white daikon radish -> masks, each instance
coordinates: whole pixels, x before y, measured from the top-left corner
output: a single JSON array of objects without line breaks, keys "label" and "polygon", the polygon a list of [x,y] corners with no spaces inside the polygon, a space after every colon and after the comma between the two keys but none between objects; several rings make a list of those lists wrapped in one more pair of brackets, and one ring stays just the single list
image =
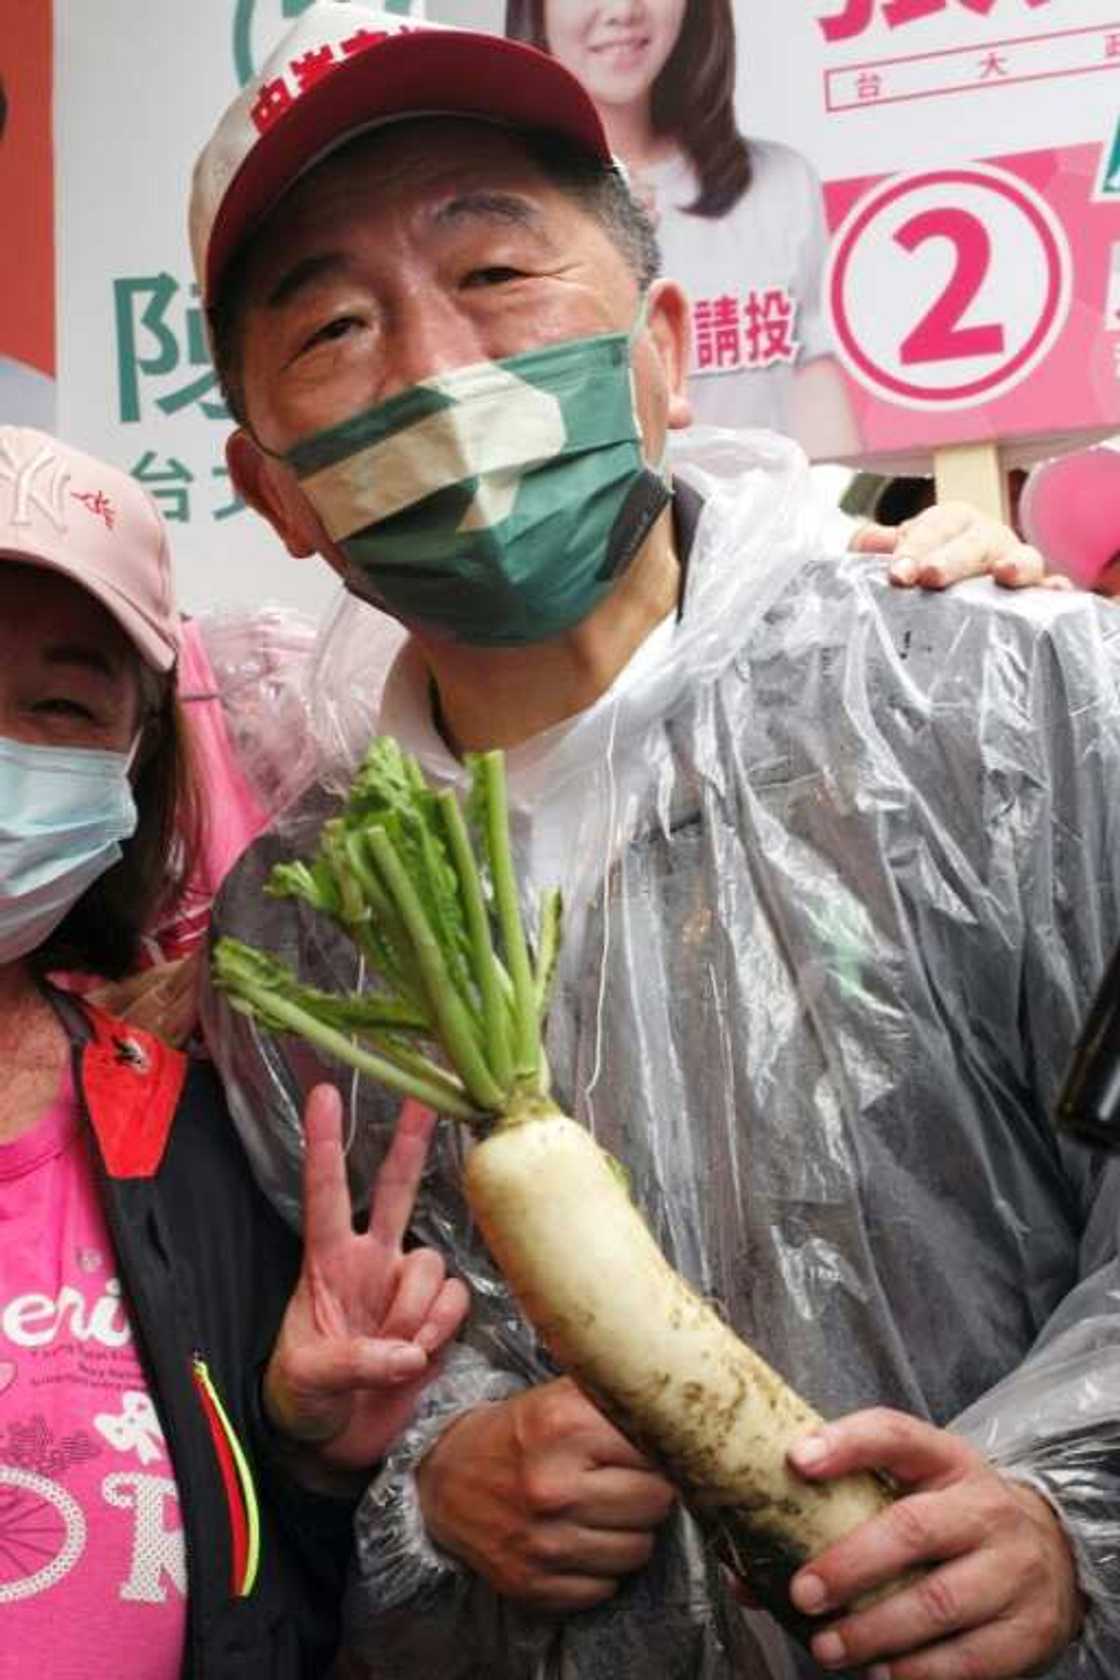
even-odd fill
[{"label": "white daikon radish", "polygon": [[364,953],[382,989],[340,997],[313,990],[268,956],[227,939],[215,951],[215,978],[234,1003],[276,1030],[297,1033],[384,1083],[469,1124],[479,1138],[467,1157],[464,1191],[489,1249],[528,1319],[555,1359],[630,1439],[658,1463],[764,1604],[800,1632],[808,1627],[788,1603],[788,1582],[797,1568],[890,1503],[889,1487],[871,1474],[808,1483],[787,1462],[792,1442],[822,1421],[668,1264],[629,1195],[623,1174],[585,1130],[550,1101],[540,1032],[560,934],[559,895],[541,901],[535,964],[525,940],[511,855],[502,755],[493,752],[472,760],[471,819],[482,866],[455,796],[429,790],[416,763],[385,738],[373,744],[340,817],[326,825],[313,862],[277,866],[268,886],[273,894],[302,898],[346,928]]}]

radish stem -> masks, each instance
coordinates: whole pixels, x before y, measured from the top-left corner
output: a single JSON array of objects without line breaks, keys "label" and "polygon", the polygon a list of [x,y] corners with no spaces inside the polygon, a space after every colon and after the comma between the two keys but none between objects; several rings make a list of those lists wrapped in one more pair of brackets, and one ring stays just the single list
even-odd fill
[{"label": "radish stem", "polygon": [[518,893],[510,843],[507,795],[502,754],[491,752],[472,759],[472,770],[480,776],[483,796],[484,836],[505,957],[514,988],[514,1064],[516,1076],[534,1082],[539,1076],[541,1054],[538,999],[521,919]]},{"label": "radish stem", "polygon": [[[227,939],[216,946],[215,977],[235,1003],[273,1030],[296,1032],[393,1089],[414,1096],[485,1134],[467,1156],[463,1187],[480,1231],[526,1316],[556,1359],[631,1439],[667,1471],[695,1515],[749,1580],[755,1595],[801,1636],[811,1631],[788,1598],[788,1580],[805,1561],[888,1505],[893,1494],[872,1474],[808,1484],[788,1466],[792,1441],[822,1421],[671,1268],[630,1197],[625,1172],[550,1101],[541,1027],[560,946],[561,903],[555,891],[540,900],[535,963],[525,938],[512,856],[502,754],[472,757],[471,815],[486,867],[480,867],[455,796],[428,790],[417,763],[384,738],[372,745],[341,816],[326,826],[313,863],[277,866],[267,890],[303,899],[341,924],[371,957],[385,991],[337,999],[304,985],[280,963]],[[455,1071],[449,1072],[413,1046],[426,1038]],[[375,1046],[376,1056],[346,1036],[350,1029]]]},{"label": "radish stem", "polygon": [[444,956],[421,903],[386,831],[372,828],[367,842],[383,881],[411,939],[434,1018],[450,1060],[457,1067],[465,1087],[479,1107],[492,1109],[501,1106],[504,1094],[484,1061],[465,1006],[450,980]]},{"label": "radish stem", "polygon": [[297,1004],[279,995],[255,993],[251,983],[233,973],[230,965],[236,961],[239,942],[225,938],[214,951],[215,982],[230,995],[234,1007],[260,1018],[275,1031],[294,1033],[312,1042],[327,1054],[399,1092],[448,1115],[468,1122],[477,1120],[477,1110],[448,1087],[447,1077],[434,1068],[435,1080],[406,1071],[387,1057],[371,1054]]},{"label": "radish stem", "polygon": [[497,1082],[505,1090],[510,1086],[513,1070],[507,1003],[501,987],[479,873],[459,804],[452,792],[444,791],[438,800],[459,882],[472,952],[474,977],[482,1000],[482,1014],[485,1027],[487,1061]]}]

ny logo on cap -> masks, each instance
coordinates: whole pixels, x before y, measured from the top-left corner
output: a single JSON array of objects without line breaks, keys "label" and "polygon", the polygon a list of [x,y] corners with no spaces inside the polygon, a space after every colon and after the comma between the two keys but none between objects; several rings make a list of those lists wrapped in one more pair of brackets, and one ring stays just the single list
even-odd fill
[{"label": "ny logo on cap", "polygon": [[32,512],[37,511],[50,521],[61,534],[66,532],[65,492],[70,475],[54,451],[47,444],[37,447],[23,462],[18,458],[11,443],[6,439],[0,439],[0,483],[12,485],[12,509],[7,522],[14,526],[26,526],[32,524]]}]

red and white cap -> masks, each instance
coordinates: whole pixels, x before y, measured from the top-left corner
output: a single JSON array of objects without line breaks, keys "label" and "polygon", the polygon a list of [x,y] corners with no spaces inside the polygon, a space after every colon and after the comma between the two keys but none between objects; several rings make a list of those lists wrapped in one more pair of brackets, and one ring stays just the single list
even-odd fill
[{"label": "red and white cap", "polygon": [[492,35],[439,25],[338,0],[319,0],[302,14],[251,82],[225,112],[195,166],[190,211],[190,235],[195,269],[204,300],[212,303],[224,268],[241,244],[304,171],[356,132],[413,115],[456,115],[475,117],[518,129],[547,130],[567,138],[578,148],[613,165],[612,155],[596,108],[581,83],[553,58],[529,46]]},{"label": "red and white cap", "polygon": [[176,662],[180,639],[179,616],[175,605],[167,531],[158,510],[137,482],[125,473],[33,429],[4,425],[0,427],[0,559],[47,567],[70,578],[99,601],[133,642],[146,664],[163,673]]},{"label": "red and white cap", "polygon": [[1082,588],[1091,590],[1111,562],[1120,554],[1120,446],[1114,443],[1084,448],[1042,463],[1029,474],[1020,499],[1019,516],[1025,537],[1044,555],[1048,568],[1066,575]]}]

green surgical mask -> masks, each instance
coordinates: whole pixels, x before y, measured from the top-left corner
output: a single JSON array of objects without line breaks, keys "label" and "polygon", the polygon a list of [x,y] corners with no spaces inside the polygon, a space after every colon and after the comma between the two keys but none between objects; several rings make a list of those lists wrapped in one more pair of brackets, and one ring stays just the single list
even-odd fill
[{"label": "green surgical mask", "polygon": [[671,496],[663,476],[646,465],[635,411],[631,357],[632,339],[644,322],[644,310],[634,331],[571,340],[434,377],[299,443],[284,457],[348,563],[346,587],[360,598],[467,644],[522,646],[554,637],[582,621],[617,584]]}]

